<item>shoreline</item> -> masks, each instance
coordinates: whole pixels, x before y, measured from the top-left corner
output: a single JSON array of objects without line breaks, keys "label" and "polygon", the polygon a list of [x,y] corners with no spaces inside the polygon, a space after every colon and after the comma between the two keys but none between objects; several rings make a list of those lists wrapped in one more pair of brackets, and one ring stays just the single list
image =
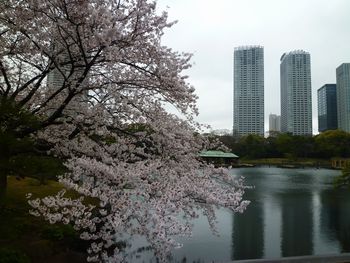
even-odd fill
[{"label": "shoreline", "polygon": [[280,158],[265,158],[263,159],[246,160],[242,160],[237,164],[233,165],[232,168],[239,168],[260,167],[265,166],[270,167],[274,167],[290,169],[300,169],[307,168],[324,169],[341,170],[341,169],[333,167],[330,159],[328,160],[317,160],[313,159],[313,160],[308,159],[302,160],[304,159],[296,160],[291,160]]}]

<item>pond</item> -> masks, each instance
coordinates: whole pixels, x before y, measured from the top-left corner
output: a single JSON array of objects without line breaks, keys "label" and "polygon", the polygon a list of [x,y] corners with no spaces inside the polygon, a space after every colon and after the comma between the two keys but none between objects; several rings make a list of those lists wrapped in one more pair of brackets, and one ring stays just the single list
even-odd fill
[{"label": "pond", "polygon": [[[240,168],[231,170],[232,176],[245,176],[247,185],[253,185],[255,189],[247,190],[245,198],[252,202],[243,214],[235,214],[223,209],[217,210],[219,236],[212,235],[209,229],[207,221],[204,217],[198,218],[195,222],[193,237],[189,239],[181,239],[183,247],[174,251],[172,262],[201,262],[224,261],[243,259],[276,258],[292,256],[331,254],[345,252],[350,252],[350,190],[342,189],[334,189],[332,183],[334,177],[341,173],[337,171],[324,169],[289,169],[260,167],[258,168]],[[130,261],[135,262],[157,262],[149,249],[139,254],[135,254]],[[132,246],[132,250],[146,244],[141,240],[135,240]]]}]

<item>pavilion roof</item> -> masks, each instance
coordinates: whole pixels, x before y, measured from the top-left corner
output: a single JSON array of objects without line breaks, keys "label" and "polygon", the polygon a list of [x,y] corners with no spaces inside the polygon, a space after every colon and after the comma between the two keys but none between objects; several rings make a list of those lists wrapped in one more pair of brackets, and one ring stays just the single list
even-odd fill
[{"label": "pavilion roof", "polygon": [[199,156],[202,157],[209,157],[226,158],[238,158],[240,157],[232,153],[228,153],[221,151],[217,151],[211,150],[209,151],[203,151],[199,153]]}]

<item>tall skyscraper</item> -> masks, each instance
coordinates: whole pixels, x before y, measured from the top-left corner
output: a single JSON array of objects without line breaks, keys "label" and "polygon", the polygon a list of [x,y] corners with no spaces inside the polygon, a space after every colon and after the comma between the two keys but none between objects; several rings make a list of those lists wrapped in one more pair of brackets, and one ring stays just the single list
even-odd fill
[{"label": "tall skyscraper", "polygon": [[[72,65],[70,62],[70,58],[68,54],[68,51],[64,50],[59,56],[56,60],[56,67],[48,73],[47,78],[47,86],[48,88],[46,96],[50,96],[54,93],[59,90],[65,85],[67,86],[63,91],[59,92],[59,96],[56,96],[54,103],[62,103],[68,94],[68,85],[75,88],[80,79],[84,73],[84,69],[75,68],[73,73],[72,70]],[[66,115],[68,114],[71,116],[77,116],[81,111],[82,107],[81,103],[86,103],[88,99],[87,95],[88,93],[84,88],[88,82],[88,78],[86,76],[85,79],[79,84],[79,88],[82,92],[74,97],[65,108],[64,111]],[[57,105],[46,111],[46,114],[50,115],[57,107]],[[52,49],[54,50],[56,46],[52,45]]]},{"label": "tall skyscraper", "polygon": [[339,129],[341,129],[345,131],[350,132],[350,63],[342,63],[336,70],[337,100],[337,104],[338,112],[337,110],[338,118],[338,125]]},{"label": "tall skyscraper", "polygon": [[338,125],[337,124],[337,105],[336,88],[336,84],[326,84],[320,88],[317,92],[318,110],[318,131],[321,132],[329,130],[337,129]]},{"label": "tall skyscraper", "polygon": [[279,132],[280,130],[280,116],[275,114],[270,114],[269,117],[269,132],[274,131],[275,131]]},{"label": "tall skyscraper", "polygon": [[288,53],[284,53],[281,58],[280,70],[281,86],[281,132],[288,132],[294,135],[312,135],[312,109],[311,86],[310,54],[302,50],[297,50]]},{"label": "tall skyscraper", "polygon": [[234,86],[233,117],[233,129],[235,135],[242,136],[249,134],[256,134],[264,136],[264,50],[262,46],[242,46],[240,47],[236,47],[234,51]]}]

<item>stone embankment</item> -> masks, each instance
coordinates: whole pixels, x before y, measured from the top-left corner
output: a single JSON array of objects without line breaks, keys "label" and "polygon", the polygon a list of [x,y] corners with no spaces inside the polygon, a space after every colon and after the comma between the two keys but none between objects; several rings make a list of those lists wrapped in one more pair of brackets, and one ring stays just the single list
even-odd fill
[{"label": "stone embankment", "polygon": [[274,259],[264,259],[244,260],[232,261],[232,263],[350,263],[350,253],[343,253],[341,254],[319,255],[305,256],[289,257]]}]

